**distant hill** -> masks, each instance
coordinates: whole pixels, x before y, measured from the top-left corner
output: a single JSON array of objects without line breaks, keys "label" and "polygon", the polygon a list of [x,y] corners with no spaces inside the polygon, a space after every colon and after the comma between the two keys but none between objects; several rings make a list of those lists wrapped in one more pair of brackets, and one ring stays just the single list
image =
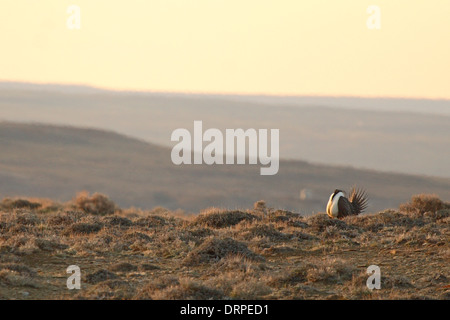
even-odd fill
[{"label": "distant hill", "polygon": [[354,169],[349,167],[339,167],[316,165],[301,161],[281,161],[279,173],[274,176],[260,176],[259,165],[248,165],[208,166],[204,165],[178,166],[171,164],[170,149],[134,139],[112,132],[90,129],[32,124],[23,124],[3,122],[0,126],[0,198],[17,196],[46,197],[61,201],[69,200],[82,190],[105,193],[122,207],[134,206],[144,208],[162,206],[172,210],[179,208],[194,213],[209,206],[232,208],[246,208],[258,200],[264,199],[269,207],[283,208],[304,214],[323,211],[329,196],[335,188],[348,189],[354,183],[367,189],[371,199],[368,211],[374,212],[390,207],[395,207],[410,199],[411,195],[419,193],[436,193],[444,200],[450,200],[450,178],[437,178]]},{"label": "distant hill", "polygon": [[171,146],[170,133],[177,128],[192,128],[194,120],[202,120],[205,128],[253,128],[280,129],[280,157],[286,159],[300,160],[328,165],[349,165],[359,168],[443,177],[450,178],[450,167],[447,162],[450,157],[450,130],[450,100],[430,100],[333,97],[283,97],[131,92],[116,92],[80,86],[44,85],[0,82],[0,120],[27,123],[33,122],[81,127],[90,127],[113,131],[167,147]]}]

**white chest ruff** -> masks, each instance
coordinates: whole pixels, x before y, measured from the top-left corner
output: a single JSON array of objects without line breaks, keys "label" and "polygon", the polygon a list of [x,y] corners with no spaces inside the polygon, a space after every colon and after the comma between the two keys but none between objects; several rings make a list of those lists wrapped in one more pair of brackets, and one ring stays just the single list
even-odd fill
[{"label": "white chest ruff", "polygon": [[333,197],[333,193],[330,197],[327,207],[327,214],[333,217],[333,218],[337,218],[339,211],[338,204],[339,198],[345,195],[341,192],[339,192]]}]

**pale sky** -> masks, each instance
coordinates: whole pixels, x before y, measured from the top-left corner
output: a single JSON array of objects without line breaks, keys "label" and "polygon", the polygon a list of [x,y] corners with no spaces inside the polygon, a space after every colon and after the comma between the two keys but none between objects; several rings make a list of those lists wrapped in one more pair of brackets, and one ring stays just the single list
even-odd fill
[{"label": "pale sky", "polygon": [[[0,4],[0,80],[48,83],[85,84],[108,89],[183,92],[300,95],[370,96],[450,99],[450,0],[444,0],[326,0],[117,0],[2,0]],[[77,4],[81,10],[81,30],[67,29],[68,5]],[[365,25],[370,15],[367,11],[369,5],[378,5],[381,11],[381,30],[371,30]]]}]

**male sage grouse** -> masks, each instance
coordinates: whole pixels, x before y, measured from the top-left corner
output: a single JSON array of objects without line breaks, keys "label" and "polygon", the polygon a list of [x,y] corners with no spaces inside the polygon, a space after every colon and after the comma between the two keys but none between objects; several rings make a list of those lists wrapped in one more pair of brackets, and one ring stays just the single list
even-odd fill
[{"label": "male sage grouse", "polygon": [[342,190],[336,189],[329,199],[327,206],[327,213],[330,218],[336,218],[341,219],[347,216],[353,215],[357,215],[363,212],[367,207],[367,203],[368,199],[365,191],[363,190],[352,188],[350,195],[347,199]]}]

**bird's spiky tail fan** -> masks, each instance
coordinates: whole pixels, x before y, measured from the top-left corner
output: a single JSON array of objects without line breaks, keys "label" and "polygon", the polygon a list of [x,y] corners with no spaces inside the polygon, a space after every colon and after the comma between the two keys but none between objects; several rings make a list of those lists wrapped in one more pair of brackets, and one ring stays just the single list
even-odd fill
[{"label": "bird's spiky tail fan", "polygon": [[357,215],[361,213],[367,208],[368,204],[368,198],[365,190],[353,187],[350,193],[349,200],[351,202],[352,206],[352,210],[354,215]]}]

